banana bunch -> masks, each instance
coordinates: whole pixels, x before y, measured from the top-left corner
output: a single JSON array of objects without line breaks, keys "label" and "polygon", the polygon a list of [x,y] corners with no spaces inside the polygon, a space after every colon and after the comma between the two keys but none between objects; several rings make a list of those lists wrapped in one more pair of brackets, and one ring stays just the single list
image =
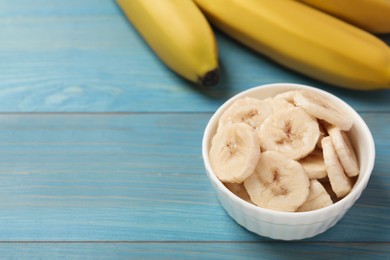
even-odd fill
[{"label": "banana bunch", "polygon": [[213,85],[218,83],[219,77],[218,53],[216,41],[208,22],[236,40],[290,69],[336,86],[364,90],[390,88],[390,47],[371,33],[390,33],[390,4],[388,0],[358,0],[354,1],[344,0],[333,1],[323,0],[243,0],[117,0],[124,12],[149,45],[165,64],[184,78],[202,85]]},{"label": "banana bunch", "polygon": [[288,212],[316,210],[331,205],[349,194],[360,171],[359,162],[354,151],[353,145],[349,142],[349,132],[354,122],[346,116],[344,109],[325,96],[302,90],[296,90],[277,94],[274,98],[261,99],[246,97],[238,99],[229,106],[219,118],[217,130],[212,139],[209,153],[211,166],[217,176],[229,190],[244,200],[264,208]]},{"label": "banana bunch", "polygon": [[297,0],[323,11],[357,26],[372,33],[390,33],[390,1],[386,0],[339,0],[335,1],[327,0]]},{"label": "banana bunch", "polygon": [[210,25],[199,9],[192,0],[117,0],[117,2],[128,18],[157,56],[171,69],[186,79],[201,85],[207,86],[217,84],[219,80],[218,57],[218,53],[216,41]]}]

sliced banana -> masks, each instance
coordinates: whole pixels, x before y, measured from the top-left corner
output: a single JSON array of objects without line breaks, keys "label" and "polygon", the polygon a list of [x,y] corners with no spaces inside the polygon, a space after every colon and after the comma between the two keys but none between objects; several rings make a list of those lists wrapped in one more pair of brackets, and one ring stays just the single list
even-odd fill
[{"label": "sliced banana", "polygon": [[303,109],[296,107],[291,108],[276,112],[267,118],[263,123],[258,132],[261,146],[263,150],[277,151],[287,156],[292,159],[299,159],[304,157],[313,151],[320,135],[318,123],[315,118],[306,113]]},{"label": "sliced banana", "polygon": [[322,123],[320,122],[318,122],[319,124],[320,135],[317,143],[317,148],[318,148],[322,149],[322,145],[321,142],[324,137],[328,135]]},{"label": "sliced banana", "polygon": [[315,150],[305,157],[299,160],[299,161],[305,170],[310,180],[311,179],[321,179],[326,177],[327,175],[326,167],[324,161],[322,150],[317,148]]},{"label": "sliced banana", "polygon": [[311,180],[310,182],[309,193],[308,197],[304,203],[297,209],[298,212],[309,211],[310,211],[326,207],[332,205],[333,203],[330,196],[327,192],[326,190],[320,182],[316,180]]},{"label": "sliced banana", "polygon": [[255,172],[244,181],[244,185],[252,201],[257,205],[264,208],[280,211],[286,211],[290,212],[295,211],[298,207],[302,205],[307,198],[309,193],[309,179],[302,166],[297,161],[293,160],[282,154],[272,151],[267,151],[262,153],[258,162]]},{"label": "sliced banana", "polygon": [[320,182],[323,186],[327,192],[330,196],[331,200],[332,198],[333,203],[337,202],[339,199],[333,190],[330,183],[329,178],[323,178],[325,179],[321,179],[317,180],[320,181]]},{"label": "sliced banana", "polygon": [[283,110],[295,107],[292,103],[288,102],[286,99],[282,98],[267,98],[263,100],[268,107],[270,108],[272,113]]},{"label": "sliced banana", "polygon": [[337,127],[332,126],[327,128],[328,133],[331,138],[334,147],[337,155],[342,166],[346,174],[350,177],[356,176],[360,173],[358,161],[352,145],[349,140],[348,136]]},{"label": "sliced banana", "polygon": [[278,99],[283,99],[292,104],[294,104],[294,97],[296,93],[299,90],[289,90],[291,91],[286,91],[278,94],[273,98]]},{"label": "sliced banana", "polygon": [[245,97],[237,100],[221,115],[218,125],[218,129],[223,127],[229,123],[237,123],[241,122],[249,125],[254,129],[258,128],[269,115],[272,114],[272,108],[267,105],[268,104],[261,100],[254,98],[249,97]]},{"label": "sliced banana", "polygon": [[345,112],[339,107],[331,100],[325,96],[315,93],[308,92],[308,91],[301,90],[296,92],[293,98],[296,105],[304,109],[308,113],[317,118],[324,120],[329,123],[336,126],[345,131],[349,130],[353,124],[353,120],[347,117]]},{"label": "sliced banana", "polygon": [[334,191],[338,198],[341,198],[347,195],[351,191],[352,187],[352,183],[348,176],[346,176],[337,156],[336,152],[332,143],[331,137],[327,136],[322,139],[322,144],[324,160],[326,166],[327,172],[328,177],[333,191]]},{"label": "sliced banana", "polygon": [[222,182],[242,183],[249,175],[253,173],[260,155],[260,149],[258,137],[257,137],[253,128],[244,123],[230,123],[221,128],[212,139],[211,147],[209,156],[211,165],[217,176]]},{"label": "sliced banana", "polygon": [[243,184],[244,183],[229,183],[225,182],[224,185],[234,194],[244,200],[253,204],[253,203],[250,199],[249,195],[246,190]]}]

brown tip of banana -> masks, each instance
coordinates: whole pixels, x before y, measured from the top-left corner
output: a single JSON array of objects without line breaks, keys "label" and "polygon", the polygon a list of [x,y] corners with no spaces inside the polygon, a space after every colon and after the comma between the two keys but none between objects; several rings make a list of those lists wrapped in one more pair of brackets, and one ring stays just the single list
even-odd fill
[{"label": "brown tip of banana", "polygon": [[209,71],[204,75],[201,77],[199,77],[199,81],[202,86],[207,86],[205,87],[217,85],[219,81],[220,77],[220,73],[218,68],[215,69],[210,71]]}]

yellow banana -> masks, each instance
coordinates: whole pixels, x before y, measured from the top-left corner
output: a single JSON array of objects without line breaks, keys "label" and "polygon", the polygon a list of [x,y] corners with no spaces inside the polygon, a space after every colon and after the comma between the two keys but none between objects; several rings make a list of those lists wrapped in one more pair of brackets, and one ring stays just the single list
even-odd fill
[{"label": "yellow banana", "polygon": [[216,41],[212,30],[208,22],[202,13],[192,0],[117,0],[118,4],[134,26],[158,57],[170,68],[178,74],[189,80],[205,86],[217,84],[219,79],[218,60],[218,53]]},{"label": "yellow banana", "polygon": [[390,88],[390,48],[383,42],[369,33],[340,20],[301,3],[291,0],[195,0],[196,3],[215,26],[242,43],[287,67],[312,77],[334,85],[357,89],[365,89]]},{"label": "yellow banana", "polygon": [[346,21],[372,33],[390,33],[390,0],[297,0],[309,5]]}]

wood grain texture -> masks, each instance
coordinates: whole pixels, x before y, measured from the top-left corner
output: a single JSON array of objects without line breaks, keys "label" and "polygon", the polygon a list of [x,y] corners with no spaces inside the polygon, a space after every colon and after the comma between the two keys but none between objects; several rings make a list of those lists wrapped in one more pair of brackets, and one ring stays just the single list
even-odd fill
[{"label": "wood grain texture", "polygon": [[[177,112],[189,112],[193,111],[212,112],[229,97],[241,91],[258,85],[279,82],[291,82],[311,85],[327,90],[343,99],[360,111],[390,111],[390,90],[368,92],[354,91],[337,88],[308,78],[286,69],[251,51],[218,32],[216,34],[219,48],[222,73],[222,81],[217,87],[202,90],[177,76],[163,65],[146,45],[123,15],[113,0],[71,0],[67,1],[27,0],[18,0],[14,1],[0,0],[0,96],[1,104],[0,111],[69,111],[90,111],[100,112],[113,111],[152,112],[156,111]],[[383,40],[390,44],[389,36],[382,36]]]},{"label": "wood grain texture", "polygon": [[[135,114],[131,113],[95,114],[2,114],[0,130],[1,149],[0,156],[0,222],[7,225],[0,225],[0,241],[193,241],[269,241],[243,229],[230,218],[219,204],[204,172],[201,154],[201,140],[204,128],[211,114],[180,113],[176,114]],[[337,226],[325,233],[307,241],[327,242],[331,241],[346,242],[390,242],[390,228],[390,178],[387,171],[390,167],[388,159],[390,123],[389,114],[383,114],[383,120],[379,121],[376,114],[367,113],[363,116],[372,129],[377,146],[377,161],[372,177],[363,195]]]},{"label": "wood grain texture", "polygon": [[[238,44],[216,30],[222,73],[222,82],[214,88],[202,89],[180,78],[160,62],[129,23],[113,0],[0,0],[0,259],[174,259],[368,259],[390,259],[390,102],[390,90],[366,92],[337,88],[303,76],[282,67]],[[277,82],[291,82],[311,85],[328,91],[343,99],[360,113],[372,131],[376,145],[376,164],[369,183],[360,199],[337,225],[321,235],[294,243],[284,243],[261,237],[247,231],[232,220],[219,203],[205,174],[201,154],[201,142],[203,131],[213,112],[228,98],[241,91],[254,86]],[[390,34],[379,37],[390,45]]]},{"label": "wood grain texture", "polygon": [[215,243],[204,243],[200,242],[184,243],[162,243],[158,242],[140,243],[134,243],[124,242],[122,243],[14,243],[0,244],[0,254],[7,259],[17,260],[22,259],[73,259],[92,260],[115,259],[216,259],[262,259],[266,260],[279,259],[289,259],[293,260],[310,259],[320,260],[337,259],[372,259],[385,260],[389,259],[390,251],[390,244],[352,243],[310,243],[306,244],[300,243],[280,243],[276,242],[262,243],[223,243],[219,242]]}]

